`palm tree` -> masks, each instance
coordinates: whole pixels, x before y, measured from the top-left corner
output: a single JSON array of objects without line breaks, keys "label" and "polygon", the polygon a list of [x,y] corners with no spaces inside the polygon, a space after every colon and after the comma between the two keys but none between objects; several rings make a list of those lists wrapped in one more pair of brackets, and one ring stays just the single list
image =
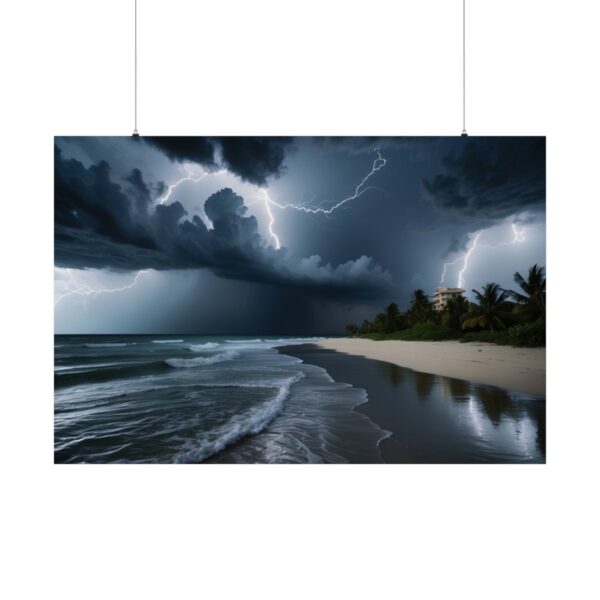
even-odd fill
[{"label": "palm tree", "polygon": [[525,311],[531,313],[533,317],[545,316],[546,290],[545,268],[535,264],[529,269],[526,280],[518,271],[514,275],[514,280],[524,293],[513,290],[508,290],[508,293],[518,304],[523,306]]},{"label": "palm tree", "polygon": [[372,333],[373,327],[372,323],[370,321],[365,319],[359,328],[359,334],[367,334]]},{"label": "palm tree", "polygon": [[442,323],[444,326],[451,327],[458,330],[462,329],[462,323],[463,319],[470,309],[470,305],[468,301],[464,296],[460,295],[460,296],[455,297],[448,300],[442,319]]},{"label": "palm tree", "polygon": [[389,333],[397,330],[399,322],[400,312],[396,303],[390,303],[386,308],[385,312],[386,316],[386,325],[385,330]]},{"label": "palm tree", "polygon": [[385,333],[387,321],[387,317],[385,313],[378,313],[375,318],[373,322],[373,330],[378,333]]},{"label": "palm tree", "polygon": [[359,328],[357,325],[353,324],[349,324],[347,325],[346,326],[346,331],[349,337],[355,337],[359,332]]},{"label": "palm tree", "polygon": [[421,289],[417,289],[413,293],[411,297],[410,307],[408,312],[410,317],[411,325],[425,323],[431,315],[432,309],[431,304],[425,292]]},{"label": "palm tree", "polygon": [[492,331],[506,329],[511,317],[510,306],[507,300],[508,292],[501,289],[499,285],[494,283],[488,283],[483,287],[481,292],[474,289],[472,290],[475,295],[478,302],[465,316],[463,323],[463,329],[469,329],[478,327]]}]

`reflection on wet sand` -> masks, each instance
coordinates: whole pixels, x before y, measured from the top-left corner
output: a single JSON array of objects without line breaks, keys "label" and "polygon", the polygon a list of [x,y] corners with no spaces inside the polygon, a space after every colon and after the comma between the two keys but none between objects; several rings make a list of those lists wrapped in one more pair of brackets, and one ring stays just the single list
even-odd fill
[{"label": "reflection on wet sand", "polygon": [[543,397],[513,392],[487,385],[415,371],[396,365],[314,347],[306,346],[287,353],[325,369],[334,380],[364,389],[367,393],[367,401],[354,408],[390,434],[378,444],[383,462],[402,463],[502,463],[545,462],[545,401]]},{"label": "reflection on wet sand", "polygon": [[[496,428],[502,423],[503,419],[512,421],[517,427],[516,431],[523,432],[523,420],[529,419],[531,423],[535,424],[536,438],[536,445],[540,452],[545,453],[546,448],[545,421],[545,403],[537,401],[529,402],[521,402],[522,396],[497,387],[472,383],[468,381],[414,371],[390,363],[378,362],[379,367],[387,376],[391,384],[396,388],[410,380],[419,400],[426,400],[430,397],[434,387],[438,387],[442,397],[447,398],[458,404],[474,403],[477,416],[473,415],[474,421],[482,416]],[[480,423],[475,425],[476,430],[482,428]]]}]

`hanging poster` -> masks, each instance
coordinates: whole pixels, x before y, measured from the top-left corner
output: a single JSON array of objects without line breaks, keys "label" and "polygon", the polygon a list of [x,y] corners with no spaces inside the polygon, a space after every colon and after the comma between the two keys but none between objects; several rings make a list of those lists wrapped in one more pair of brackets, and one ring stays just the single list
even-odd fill
[{"label": "hanging poster", "polygon": [[545,138],[537,137],[332,137],[56,137],[55,144],[55,368],[54,453],[56,463],[545,463]]}]

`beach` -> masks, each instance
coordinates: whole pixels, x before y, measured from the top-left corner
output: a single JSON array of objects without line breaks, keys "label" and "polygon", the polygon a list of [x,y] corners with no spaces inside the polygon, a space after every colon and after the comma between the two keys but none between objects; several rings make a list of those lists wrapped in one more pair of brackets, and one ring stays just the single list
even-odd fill
[{"label": "beach", "polygon": [[323,348],[360,356],[393,364],[420,372],[500,387],[511,391],[544,396],[546,391],[546,355],[545,348],[518,348],[482,343],[461,343],[453,341],[428,342],[398,341],[377,341],[355,338],[335,338],[318,341],[318,345]]},{"label": "beach", "polygon": [[[428,358],[439,356],[431,350],[418,360],[417,348],[465,351],[460,345],[381,342],[383,348],[407,347],[414,368],[396,365],[390,358],[370,358],[360,355],[356,340],[326,340],[322,338],[173,335],[84,335],[55,337],[54,453],[56,463],[386,463],[543,463],[545,459],[545,404],[543,395],[510,390],[506,378],[493,385],[488,381],[479,384],[471,371],[460,372],[460,377],[427,373],[444,362],[426,364]],[[353,346],[352,353],[321,347],[333,343],[343,350]],[[374,352],[368,346],[362,354]],[[376,349],[380,343],[367,342]]]},{"label": "beach", "polygon": [[379,442],[380,459],[386,463],[545,463],[545,402],[543,396],[508,390],[502,387],[418,371],[386,361],[378,360],[325,348],[313,343],[278,348],[280,352],[301,359],[304,364],[320,367],[338,384],[365,391],[366,401],[356,406],[353,411],[367,416],[371,422],[387,434]]}]

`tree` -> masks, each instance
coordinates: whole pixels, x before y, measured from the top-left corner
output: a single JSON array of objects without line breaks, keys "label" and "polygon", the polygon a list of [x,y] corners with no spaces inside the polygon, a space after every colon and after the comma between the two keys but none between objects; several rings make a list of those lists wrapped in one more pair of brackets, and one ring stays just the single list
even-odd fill
[{"label": "tree", "polygon": [[422,289],[418,289],[413,292],[411,298],[410,307],[408,312],[409,320],[412,325],[425,323],[430,319],[432,312],[432,305],[424,291]]},{"label": "tree", "polygon": [[483,287],[481,292],[474,289],[472,290],[476,297],[478,305],[475,305],[467,312],[463,321],[463,329],[480,328],[492,331],[506,329],[511,319],[510,304],[507,302],[508,292],[500,288],[498,284],[492,283],[488,283]]},{"label": "tree", "polygon": [[353,324],[349,324],[347,325],[346,326],[346,330],[349,337],[355,337],[359,332],[359,328],[357,325]]},{"label": "tree", "polygon": [[526,280],[518,271],[514,275],[514,280],[521,289],[523,293],[513,290],[506,291],[519,305],[517,312],[528,314],[534,319],[545,316],[546,292],[546,280],[544,267],[535,264],[529,269]]},{"label": "tree", "polygon": [[442,316],[442,323],[444,326],[451,327],[458,330],[462,329],[462,322],[465,316],[470,311],[470,304],[464,296],[460,295],[449,299],[447,303],[446,307]]},{"label": "tree", "polygon": [[396,331],[399,327],[399,321],[401,316],[400,312],[396,303],[390,303],[386,308],[385,313],[386,317],[385,332],[390,333]]},{"label": "tree", "polygon": [[362,334],[367,334],[372,333],[373,329],[373,325],[370,321],[365,319],[361,325],[359,329],[359,334],[364,335]]},{"label": "tree", "polygon": [[373,331],[377,333],[385,333],[387,321],[387,317],[385,313],[378,313],[375,318],[373,322],[372,327]]}]

